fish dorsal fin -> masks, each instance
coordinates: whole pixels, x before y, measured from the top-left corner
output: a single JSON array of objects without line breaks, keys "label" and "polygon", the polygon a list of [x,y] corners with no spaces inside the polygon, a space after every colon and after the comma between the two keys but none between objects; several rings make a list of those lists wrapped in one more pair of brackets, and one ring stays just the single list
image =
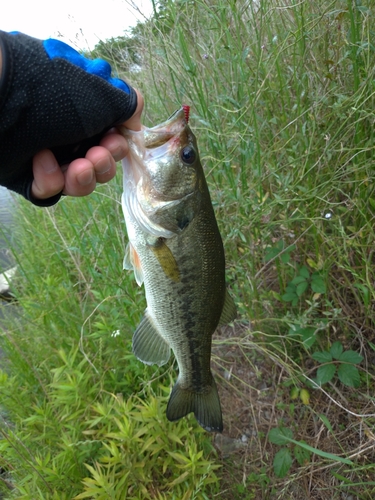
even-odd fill
[{"label": "fish dorsal fin", "polygon": [[231,322],[236,318],[237,314],[236,306],[232,298],[229,294],[227,290],[226,289],[226,293],[225,300],[218,326],[222,326],[227,324]]},{"label": "fish dorsal fin", "polygon": [[129,270],[133,270],[137,284],[141,286],[144,280],[143,272],[138,254],[131,243],[129,242],[127,245],[123,262],[123,269]]},{"label": "fish dorsal fin", "polygon": [[161,366],[168,362],[170,355],[170,346],[160,335],[152,320],[146,311],[144,316],[134,334],[132,342],[133,352],[137,358],[147,365],[156,364]]},{"label": "fish dorsal fin", "polygon": [[169,278],[176,282],[180,282],[180,272],[175,257],[163,238],[158,238],[154,244],[149,246],[156,257],[164,272]]}]

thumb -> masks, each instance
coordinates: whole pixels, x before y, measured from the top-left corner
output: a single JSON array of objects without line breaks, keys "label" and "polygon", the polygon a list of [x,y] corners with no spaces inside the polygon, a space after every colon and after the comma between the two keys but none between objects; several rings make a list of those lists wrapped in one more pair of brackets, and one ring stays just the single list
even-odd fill
[{"label": "thumb", "polygon": [[132,117],[122,124],[122,126],[123,126],[130,130],[136,131],[140,131],[142,127],[141,120],[141,115],[143,111],[144,105],[144,99],[141,93],[136,89],[135,90],[135,91],[137,95],[137,106],[136,110],[132,116]]}]

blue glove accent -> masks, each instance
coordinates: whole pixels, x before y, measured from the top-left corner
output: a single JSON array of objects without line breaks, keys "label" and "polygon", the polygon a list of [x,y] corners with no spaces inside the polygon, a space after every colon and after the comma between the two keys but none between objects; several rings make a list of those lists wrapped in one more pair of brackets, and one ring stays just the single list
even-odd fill
[{"label": "blue glove accent", "polygon": [[70,46],[59,40],[53,39],[48,39],[43,42],[44,49],[51,59],[58,58],[62,58],[86,71],[86,72],[100,77],[107,81],[107,82],[129,94],[130,94],[130,88],[125,82],[120,79],[111,77],[111,67],[109,63],[101,59],[90,60],[86,58]]}]

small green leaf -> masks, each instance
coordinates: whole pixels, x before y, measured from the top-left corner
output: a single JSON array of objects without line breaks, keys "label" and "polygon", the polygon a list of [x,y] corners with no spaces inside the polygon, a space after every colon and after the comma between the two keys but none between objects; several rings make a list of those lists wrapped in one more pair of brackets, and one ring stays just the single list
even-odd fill
[{"label": "small green leaf", "polygon": [[277,256],[283,249],[284,247],[284,243],[283,241],[279,241],[274,247],[268,247],[266,250],[265,257],[265,261],[267,262],[271,260]]},{"label": "small green leaf", "polygon": [[281,296],[281,299],[285,302],[291,302],[295,300],[297,298],[298,301],[298,298],[295,292],[288,292]]},{"label": "small green leaf", "polygon": [[285,477],[289,470],[292,464],[292,457],[290,452],[288,448],[283,448],[277,452],[274,458],[273,464],[274,472],[277,477],[281,478]]},{"label": "small green leaf", "polygon": [[302,276],[296,276],[291,282],[292,284],[297,285],[303,282],[306,283],[306,278]]},{"label": "small green leaf", "polygon": [[316,341],[316,336],[314,335],[311,336],[305,339],[303,339],[303,343],[306,348],[311,348],[314,344]]},{"label": "small green leaf", "polygon": [[295,386],[293,386],[290,391],[290,398],[293,400],[297,399],[299,395],[299,388]]},{"label": "small green leaf", "polygon": [[315,332],[315,328],[311,327],[310,327],[301,328],[300,333],[302,337],[303,343],[306,347],[310,347],[315,343],[316,339]]},{"label": "small green leaf", "polygon": [[268,438],[271,443],[279,445],[283,445],[289,442],[289,440],[293,437],[293,433],[291,429],[282,427],[283,428],[275,428],[271,429],[269,433]]},{"label": "small green leaf", "polygon": [[310,446],[303,441],[297,441],[293,439],[290,439],[290,442],[296,445],[298,445],[307,450],[320,456],[325,458],[343,463],[350,465],[354,464],[351,460],[326,452]]},{"label": "small green leaf", "polygon": [[321,363],[326,363],[332,361],[333,358],[332,357],[331,353],[326,351],[321,352],[317,351],[312,354],[312,358],[317,361]]},{"label": "small green leaf", "polygon": [[310,275],[310,273],[307,267],[306,266],[302,266],[299,270],[299,275],[305,277],[303,278],[309,279]]},{"label": "small green leaf", "polygon": [[338,359],[341,361],[349,363],[358,364],[362,362],[363,358],[360,354],[352,350],[348,350],[348,351],[343,352]]},{"label": "small green leaf", "polygon": [[296,292],[298,297],[299,297],[305,292],[308,287],[308,282],[306,281],[299,283],[297,286]]},{"label": "small green leaf", "polygon": [[319,414],[319,418],[320,418],[327,428],[332,434],[333,430],[333,429],[330,423],[330,422],[327,417],[323,414]]},{"label": "small green leaf", "polygon": [[[311,452],[306,449],[298,445],[297,444],[294,448],[294,456],[296,459],[299,465],[302,466],[310,462]],[[301,443],[305,443],[306,445],[305,441],[300,441]]]},{"label": "small green leaf", "polygon": [[293,336],[300,335],[300,333],[301,327],[298,325],[291,325],[288,332],[288,335]]},{"label": "small green leaf", "polygon": [[282,253],[280,257],[281,262],[285,264],[287,264],[290,260],[291,256],[289,251],[285,251],[287,252]]},{"label": "small green leaf", "polygon": [[318,368],[317,373],[317,377],[316,377],[318,384],[322,385],[323,384],[330,381],[333,377],[334,376],[336,371],[336,367],[334,364],[330,363],[331,364],[324,365]]},{"label": "small green leaf", "polygon": [[334,359],[340,359],[340,357],[343,351],[343,347],[340,341],[337,341],[333,343],[330,349],[330,351]]},{"label": "small green leaf", "polygon": [[341,364],[338,369],[338,376],[341,382],[345,385],[349,387],[355,387],[353,388],[359,387],[360,383],[360,375],[358,369],[354,366],[350,364]]},{"label": "small green leaf", "polygon": [[362,296],[364,304],[367,307],[369,304],[371,299],[371,295],[369,289],[365,286],[361,284],[357,283],[353,285],[355,287],[361,291],[363,295]]},{"label": "small green leaf", "polygon": [[300,390],[300,398],[303,404],[308,405],[310,401],[310,394],[308,390],[304,388]]},{"label": "small green leaf", "polygon": [[324,280],[319,274],[320,273],[313,273],[313,274],[311,278],[311,286],[312,290],[316,293],[322,293],[322,294],[326,293],[326,286]]}]

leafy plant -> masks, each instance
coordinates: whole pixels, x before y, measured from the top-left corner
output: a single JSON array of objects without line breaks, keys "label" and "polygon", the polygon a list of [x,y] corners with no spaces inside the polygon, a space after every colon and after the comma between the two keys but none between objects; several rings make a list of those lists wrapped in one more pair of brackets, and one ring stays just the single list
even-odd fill
[{"label": "leafy plant", "polygon": [[348,459],[343,458],[330,453],[325,452],[309,445],[304,440],[297,441],[293,439],[293,432],[291,429],[284,427],[271,429],[268,436],[269,441],[274,444],[284,446],[275,455],[273,463],[274,472],[276,476],[282,478],[286,476],[292,465],[294,460],[301,466],[310,461],[311,453],[314,453],[324,458],[325,458],[347,464],[353,463]]},{"label": "leafy plant", "polygon": [[309,389],[303,388],[301,389],[295,386],[293,386],[290,391],[290,398],[293,400],[297,400],[295,399],[300,398],[301,402],[305,405],[308,405],[310,402],[310,394],[308,390]]},{"label": "leafy plant", "polygon": [[269,491],[269,485],[271,481],[267,474],[265,466],[258,472],[251,472],[247,477],[243,479],[242,483],[236,485],[236,489],[240,499],[245,500],[257,500],[258,496],[257,489],[258,485],[262,491]]},{"label": "leafy plant", "polygon": [[312,358],[317,361],[324,364],[317,369],[316,382],[321,385],[332,380],[336,374],[341,382],[348,387],[352,387],[357,388],[360,384],[360,375],[358,369],[355,365],[361,363],[364,357],[352,350],[344,351],[341,341],[335,341],[332,345],[329,351],[317,351],[313,353]]},{"label": "leafy plant", "polygon": [[310,326],[303,326],[298,324],[294,324],[289,328],[288,335],[292,337],[299,337],[307,348],[311,347],[316,341],[316,336],[317,328]]},{"label": "leafy plant", "polygon": [[322,294],[326,293],[326,286],[323,278],[320,272],[316,272],[310,273],[307,267],[303,265],[298,270],[297,276],[287,284],[285,292],[280,298],[285,302],[291,302],[293,306],[297,305],[301,296],[305,293],[309,286],[314,293]]},{"label": "leafy plant", "polygon": [[[291,447],[282,447],[275,455],[273,463],[274,472],[276,476],[282,478],[286,476],[292,465],[293,464],[293,455],[297,462],[301,466],[310,461],[311,452],[303,447],[299,443]],[[293,438],[293,433],[291,429],[284,427],[272,429],[269,433],[268,438],[271,443],[278,445],[283,445],[291,443],[291,439]],[[306,443],[302,442],[300,443],[304,444]]]},{"label": "leafy plant", "polygon": [[268,262],[276,258],[280,258],[281,263],[287,264],[291,258],[291,254],[295,249],[297,245],[294,244],[287,246],[283,240],[279,240],[274,246],[267,247],[265,255],[265,262]]}]

